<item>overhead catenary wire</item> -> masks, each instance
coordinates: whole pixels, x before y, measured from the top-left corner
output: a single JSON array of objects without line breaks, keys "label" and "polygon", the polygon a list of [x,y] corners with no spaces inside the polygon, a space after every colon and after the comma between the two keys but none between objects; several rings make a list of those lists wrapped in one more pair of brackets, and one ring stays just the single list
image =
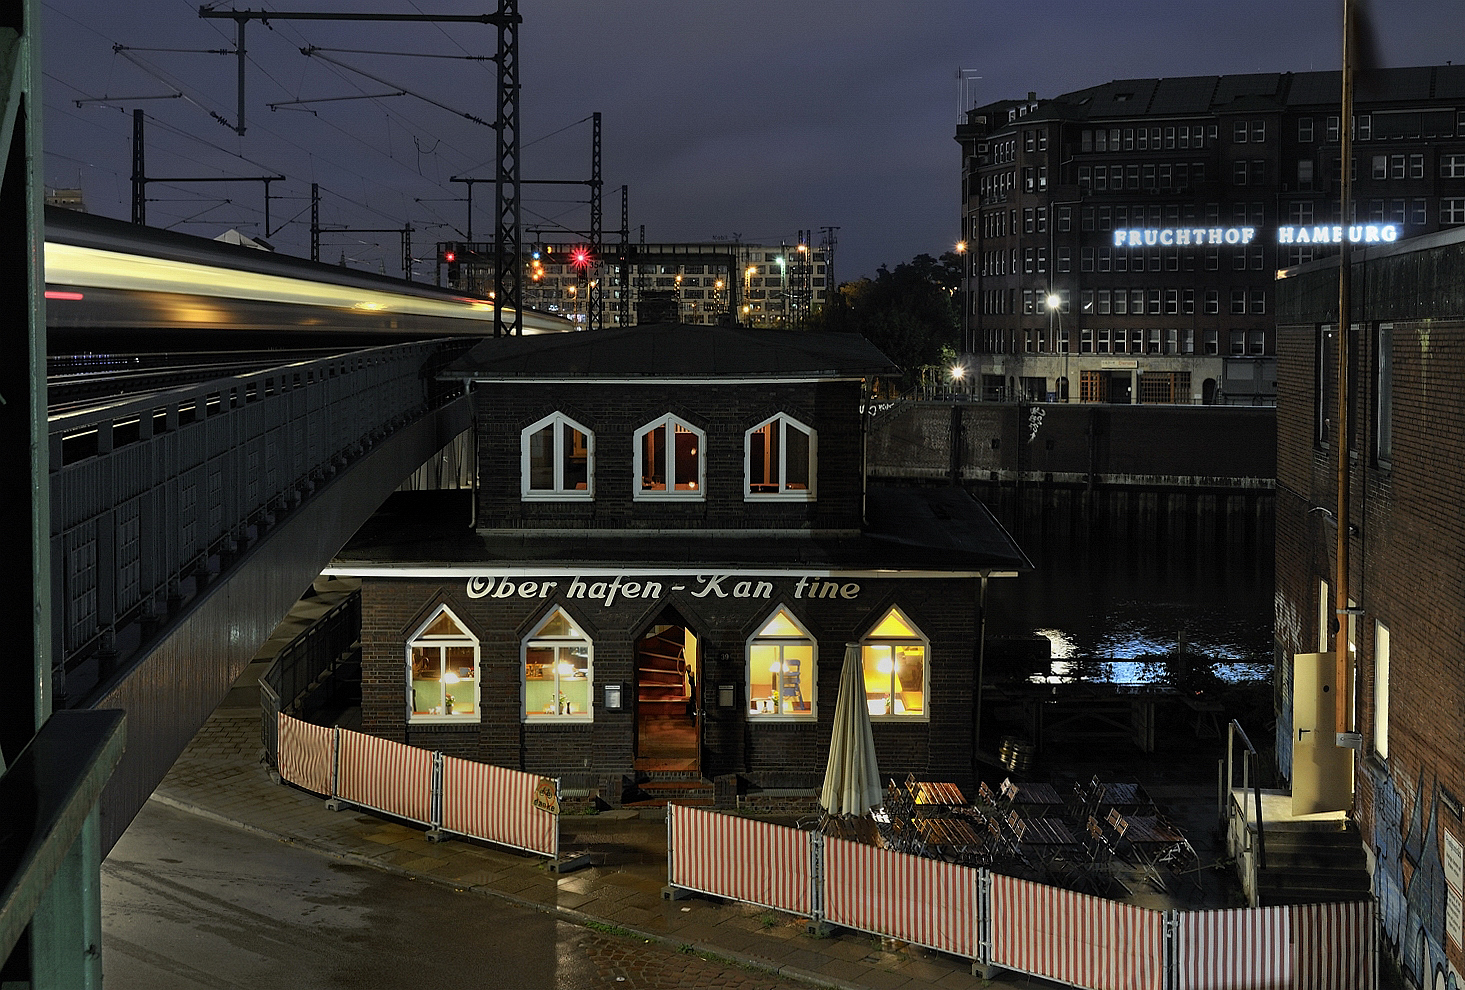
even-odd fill
[{"label": "overhead catenary wire", "polygon": [[308,57],[315,57],[336,65],[347,71],[356,73],[379,83],[399,89],[413,97],[445,111],[486,127],[497,128],[497,123],[487,121],[473,114],[452,107],[446,104],[383,78],[320,53],[319,49],[308,47],[299,50]]}]

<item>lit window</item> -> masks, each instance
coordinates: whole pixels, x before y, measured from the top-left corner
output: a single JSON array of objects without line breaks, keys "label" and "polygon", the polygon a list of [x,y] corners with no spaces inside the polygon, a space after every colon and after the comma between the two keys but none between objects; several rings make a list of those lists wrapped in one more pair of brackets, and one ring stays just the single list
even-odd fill
[{"label": "lit window", "polygon": [[1387,760],[1389,755],[1388,742],[1389,714],[1390,637],[1388,627],[1376,621],[1375,635],[1373,746],[1378,759]]},{"label": "lit window", "polygon": [[750,498],[777,498],[795,500],[810,500],[814,498],[816,439],[814,430],[781,413],[745,433],[745,474],[747,481],[746,495]]},{"label": "lit window", "polygon": [[927,686],[926,682],[928,641],[915,628],[898,608],[892,608],[861,642],[862,664],[869,710],[873,718],[925,718],[929,715],[926,706]]},{"label": "lit window", "polygon": [[592,717],[592,696],[593,678],[592,645],[588,636],[566,612],[556,607],[524,642],[524,718],[529,721],[589,721]]},{"label": "lit window", "polygon": [[445,604],[438,607],[409,640],[407,645],[409,722],[479,722],[479,643]]},{"label": "lit window", "polygon": [[539,499],[590,498],[593,494],[593,435],[588,429],[559,413],[554,413],[526,428],[521,434],[521,492],[524,499]]},{"label": "lit window", "polygon": [[786,608],[780,608],[764,626],[748,641],[748,713],[750,717],[766,719],[780,717],[813,719],[816,714],[817,645],[814,639]]},{"label": "lit window", "polygon": [[634,450],[636,485],[635,498],[703,499],[705,434],[674,416],[668,415],[645,426],[636,433]]}]

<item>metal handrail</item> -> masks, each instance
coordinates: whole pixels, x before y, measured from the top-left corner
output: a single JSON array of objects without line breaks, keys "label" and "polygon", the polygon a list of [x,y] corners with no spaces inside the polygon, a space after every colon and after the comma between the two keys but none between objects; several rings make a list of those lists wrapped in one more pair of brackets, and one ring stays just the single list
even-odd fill
[{"label": "metal handrail", "polygon": [[1264,829],[1263,821],[1259,766],[1254,776],[1250,771],[1251,767],[1258,759],[1258,753],[1238,721],[1233,718],[1228,725],[1226,780],[1228,793],[1234,785],[1234,741],[1238,733],[1247,751],[1248,760],[1243,763],[1243,792],[1247,787],[1249,778],[1254,791],[1258,845],[1258,868],[1264,871],[1266,867]]},{"label": "metal handrail", "polygon": [[361,595],[358,589],[347,596],[281,648],[272,664],[260,677],[263,741],[271,764],[277,763],[276,718],[281,711],[288,712],[298,705],[322,673],[333,672],[359,632],[361,613]]}]

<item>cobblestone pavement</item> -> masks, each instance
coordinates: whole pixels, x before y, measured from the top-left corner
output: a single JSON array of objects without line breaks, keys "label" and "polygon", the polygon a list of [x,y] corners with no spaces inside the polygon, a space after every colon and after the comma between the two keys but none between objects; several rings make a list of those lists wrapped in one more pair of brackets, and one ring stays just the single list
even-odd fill
[{"label": "cobblestone pavement", "polygon": [[[643,820],[629,811],[561,817],[561,848],[589,852],[591,866],[562,876],[549,872],[542,859],[467,841],[429,843],[423,829],[354,810],[331,813],[320,797],[274,781],[263,761],[258,707],[220,708],[204,726],[154,794],[153,801],[350,862],[444,884],[540,910],[585,927],[585,950],[612,987],[787,987],[794,980],[826,986],[903,990],[1055,985],[1008,972],[992,983],[972,975],[969,961],[848,931],[821,938],[809,935],[804,920],[754,907],[700,897],[668,902],[660,894],[666,882],[665,821]],[[655,960],[668,951],[676,965],[661,969]]]}]

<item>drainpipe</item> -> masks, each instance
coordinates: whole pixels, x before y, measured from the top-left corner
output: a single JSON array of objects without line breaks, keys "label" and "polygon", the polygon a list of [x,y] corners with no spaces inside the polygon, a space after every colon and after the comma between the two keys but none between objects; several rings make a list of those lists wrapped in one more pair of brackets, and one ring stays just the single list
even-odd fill
[{"label": "drainpipe", "polygon": [[984,571],[980,578],[978,597],[978,639],[977,662],[972,740],[972,761],[973,787],[980,778],[979,763],[985,654],[985,632],[987,619],[986,608],[988,573]]},{"label": "drainpipe", "polygon": [[860,459],[861,489],[861,526],[868,525],[867,511],[868,469],[868,441],[869,425],[873,412],[872,407],[873,379],[865,378],[862,383],[861,434]]}]

